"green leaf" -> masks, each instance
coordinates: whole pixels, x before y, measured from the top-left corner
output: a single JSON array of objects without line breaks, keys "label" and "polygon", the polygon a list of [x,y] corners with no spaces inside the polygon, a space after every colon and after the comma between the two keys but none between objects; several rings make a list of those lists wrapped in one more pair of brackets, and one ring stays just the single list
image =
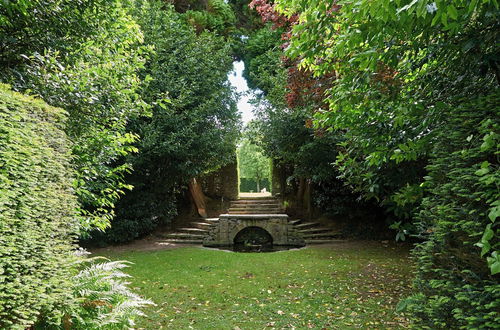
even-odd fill
[{"label": "green leaf", "polygon": [[496,275],[496,274],[500,273],[500,256],[497,251],[494,251],[491,255],[491,257],[487,257],[487,261],[492,275]]},{"label": "green leaf", "polygon": [[450,17],[455,20],[458,18],[458,12],[454,5],[452,4],[447,6],[447,12],[449,16]]},{"label": "green leaf", "polygon": [[488,173],[489,173],[489,168],[482,168],[478,170],[474,173],[478,176],[482,176]]},{"label": "green leaf", "polygon": [[425,1],[419,1],[416,12],[418,17],[425,17],[427,14],[427,10],[426,5],[427,5]]},{"label": "green leaf", "polygon": [[434,26],[439,22],[441,13],[440,11],[437,11],[434,17],[431,22],[431,26]]},{"label": "green leaf", "polygon": [[484,141],[479,149],[483,152],[488,150],[496,146],[495,140],[497,135],[493,132],[489,132],[491,133],[487,134],[483,137],[483,141]]},{"label": "green leaf", "polygon": [[444,27],[448,26],[448,17],[447,13],[441,13],[441,18],[440,16],[441,22],[442,23]]},{"label": "green leaf", "polygon": [[406,299],[400,300],[397,305],[396,307],[396,311],[397,313],[401,313],[407,310],[409,304],[409,300],[407,297]]},{"label": "green leaf", "polygon": [[468,10],[468,14],[471,14],[476,8],[479,1],[480,0],[472,0],[469,4]]},{"label": "green leaf", "polygon": [[493,222],[500,216],[500,206],[496,206],[496,207],[491,208],[489,213],[488,215],[489,219]]},{"label": "green leaf", "polygon": [[484,232],[482,239],[482,241],[489,241],[492,237],[493,239],[494,234],[493,230],[491,228],[491,224],[488,224]]},{"label": "green leaf", "polygon": [[491,264],[490,265],[491,274],[494,275],[500,273],[500,262],[498,259]]}]

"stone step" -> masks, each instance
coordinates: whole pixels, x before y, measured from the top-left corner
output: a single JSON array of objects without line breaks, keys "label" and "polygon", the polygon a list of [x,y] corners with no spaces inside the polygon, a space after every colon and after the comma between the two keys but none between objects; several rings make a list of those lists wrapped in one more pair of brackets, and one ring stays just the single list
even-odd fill
[{"label": "stone step", "polygon": [[255,207],[278,207],[282,206],[278,203],[271,204],[269,203],[264,204],[262,203],[253,203],[249,204],[245,203],[246,204],[238,203],[231,203],[230,207],[250,208]]},{"label": "stone step", "polygon": [[266,204],[270,204],[275,205],[282,204],[278,201],[267,200],[265,201],[234,201],[229,204],[236,205],[234,204],[241,205],[247,205]]},{"label": "stone step", "polygon": [[202,229],[207,229],[215,225],[213,224],[215,223],[199,222],[192,222],[188,224],[194,227]]},{"label": "stone step", "polygon": [[203,242],[203,240],[199,239],[168,239],[160,241],[160,243],[167,243],[184,244],[202,244]]},{"label": "stone step", "polygon": [[251,204],[231,204],[230,207],[248,208],[259,207],[281,207],[281,205],[277,203],[275,204],[271,204],[267,203],[265,204],[257,203],[253,203]]},{"label": "stone step", "polygon": [[209,230],[199,228],[195,228],[191,227],[187,228],[188,227],[184,228],[179,228],[176,230],[184,232],[201,233],[207,233],[208,231]]},{"label": "stone step", "polygon": [[330,231],[332,230],[331,228],[321,227],[313,227],[315,228],[311,228],[298,230],[298,232],[304,234],[309,233],[322,232],[326,231]]},{"label": "stone step", "polygon": [[241,215],[250,214],[282,214],[284,213],[280,210],[275,210],[253,211],[238,211],[230,210],[229,209],[228,214],[243,214]]},{"label": "stone step", "polygon": [[204,218],[203,220],[210,223],[217,223],[219,220],[219,218]]},{"label": "stone step", "polygon": [[222,214],[220,215],[221,221],[225,220],[230,219],[254,220],[269,220],[270,218],[283,220],[287,220],[288,218],[289,217],[285,214]]},{"label": "stone step", "polygon": [[255,211],[263,212],[270,211],[281,211],[281,208],[275,207],[271,208],[230,208],[227,210],[232,211],[246,211],[250,212]]},{"label": "stone step", "polygon": [[324,238],[329,237],[334,237],[339,236],[340,233],[339,232],[329,231],[331,232],[318,233],[314,233],[310,234],[302,235],[304,239]]},{"label": "stone step", "polygon": [[242,209],[252,209],[258,207],[262,208],[266,208],[281,207],[281,205],[277,204],[272,205],[266,204],[233,204],[228,207],[230,208],[234,207]]},{"label": "stone step", "polygon": [[233,203],[277,203],[280,201],[276,199],[242,199],[239,200],[235,200],[230,202]]},{"label": "stone step", "polygon": [[234,201],[265,201],[272,200],[270,201],[275,201],[279,200],[275,197],[241,197],[238,199]]},{"label": "stone step", "polygon": [[307,223],[302,223],[295,225],[295,228],[299,229],[315,226],[319,225],[319,223],[315,222],[305,222]]},{"label": "stone step", "polygon": [[281,208],[280,207],[264,208],[257,207],[253,208],[243,208],[235,207],[231,207],[227,210],[245,211],[249,211],[260,210],[264,211],[269,210],[281,210]]},{"label": "stone step", "polygon": [[200,239],[202,240],[205,236],[206,235],[189,233],[185,233],[175,232],[177,233],[172,233],[165,235],[165,238],[179,238],[196,239]]},{"label": "stone step", "polygon": [[291,220],[287,221],[289,222],[289,224],[295,225],[300,224],[302,220],[300,219],[293,219],[295,220]]},{"label": "stone step", "polygon": [[255,212],[264,213],[270,211],[282,211],[282,209],[278,208],[264,208],[266,209],[258,208],[247,208],[249,209],[241,208],[229,208],[228,211],[236,212],[240,211],[245,212]]},{"label": "stone step", "polygon": [[307,239],[305,240],[306,244],[324,244],[333,243],[346,242],[346,240],[340,239]]}]

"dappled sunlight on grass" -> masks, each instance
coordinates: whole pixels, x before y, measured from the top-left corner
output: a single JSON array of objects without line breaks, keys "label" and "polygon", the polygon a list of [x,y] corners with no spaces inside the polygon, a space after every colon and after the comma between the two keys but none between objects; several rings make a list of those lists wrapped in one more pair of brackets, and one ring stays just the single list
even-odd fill
[{"label": "dappled sunlight on grass", "polygon": [[176,329],[207,329],[322,328],[332,329],[341,328],[401,328],[406,326],[407,322],[403,315],[395,313],[395,306],[400,298],[408,293],[411,267],[406,248],[384,247],[378,243],[355,242],[272,253],[236,253],[192,247],[150,252],[124,252],[108,254],[111,259],[126,259],[135,263],[127,272],[133,276],[132,285],[137,292],[154,301],[158,305],[147,310],[148,316],[138,322],[138,326],[147,329],[171,328]]}]

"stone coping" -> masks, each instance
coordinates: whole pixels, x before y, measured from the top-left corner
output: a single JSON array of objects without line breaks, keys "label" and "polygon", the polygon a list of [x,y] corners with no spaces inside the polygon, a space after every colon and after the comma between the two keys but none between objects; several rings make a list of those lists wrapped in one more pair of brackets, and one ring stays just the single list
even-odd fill
[{"label": "stone coping", "polygon": [[273,219],[280,218],[288,218],[288,214],[220,214],[219,219],[264,219],[275,218]]}]

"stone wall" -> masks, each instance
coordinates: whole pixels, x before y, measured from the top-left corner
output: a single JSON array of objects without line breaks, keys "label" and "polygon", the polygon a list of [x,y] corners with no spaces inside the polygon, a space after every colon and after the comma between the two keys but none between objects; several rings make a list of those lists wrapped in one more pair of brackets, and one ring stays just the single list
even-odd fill
[{"label": "stone wall", "polygon": [[237,161],[223,167],[217,171],[199,178],[199,181],[206,196],[213,199],[219,199],[223,198],[226,200],[234,200],[238,198],[239,192],[239,183]]}]

